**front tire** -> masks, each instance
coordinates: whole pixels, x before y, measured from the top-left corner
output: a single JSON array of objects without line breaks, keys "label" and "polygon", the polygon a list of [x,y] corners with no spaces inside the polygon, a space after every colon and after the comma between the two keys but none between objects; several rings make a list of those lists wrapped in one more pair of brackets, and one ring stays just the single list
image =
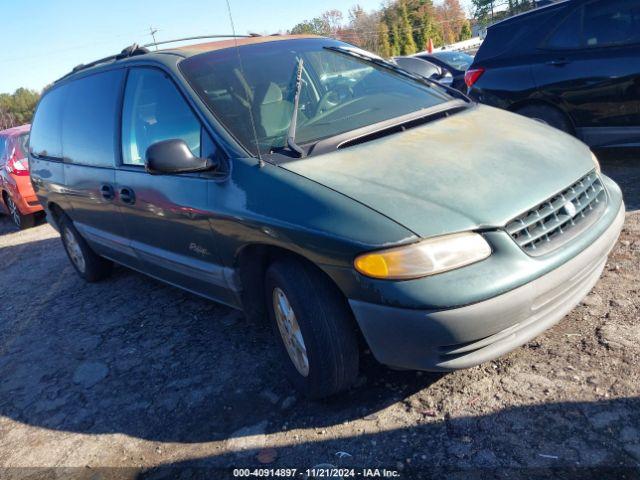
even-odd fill
[{"label": "front tire", "polygon": [[294,259],[275,260],[267,270],[265,283],[267,307],[271,323],[279,344],[288,377],[298,391],[308,397],[317,399],[334,395],[347,389],[353,384],[358,374],[359,364],[358,342],[352,313],[343,295],[331,281],[314,268]]},{"label": "front tire", "polygon": [[58,220],[62,242],[66,252],[72,264],[80,276],[86,281],[91,283],[96,282],[108,277],[111,274],[113,266],[112,262],[96,254],[86,242],[74,226],[72,221],[64,213]]}]

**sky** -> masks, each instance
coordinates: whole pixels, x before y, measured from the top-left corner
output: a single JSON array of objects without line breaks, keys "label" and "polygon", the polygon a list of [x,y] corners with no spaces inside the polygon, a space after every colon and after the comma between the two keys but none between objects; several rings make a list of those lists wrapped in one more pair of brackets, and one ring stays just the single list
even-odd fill
[{"label": "sky", "polygon": [[[199,35],[232,33],[226,0],[0,0],[3,20],[1,34],[3,48],[0,52],[0,93],[11,93],[20,86],[38,90],[71,70],[74,66],[117,53],[132,43],[144,44],[151,42],[150,27],[157,29],[156,41]],[[245,34],[250,32],[271,33],[286,30],[303,20],[312,18],[329,9],[343,10],[346,19],[349,7],[358,2],[367,12],[379,8],[383,0],[229,0],[237,34]]]}]

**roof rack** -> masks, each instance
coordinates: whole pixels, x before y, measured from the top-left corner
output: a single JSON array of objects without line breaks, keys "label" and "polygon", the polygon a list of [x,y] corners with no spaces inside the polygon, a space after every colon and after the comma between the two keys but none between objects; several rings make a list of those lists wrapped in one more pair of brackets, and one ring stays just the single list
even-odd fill
[{"label": "roof rack", "polygon": [[148,54],[149,50],[143,46],[141,47],[137,44],[134,43],[124,49],[118,54],[99,59],[86,64],[80,64],[76,66],[67,74],[55,81],[57,82],[69,76],[78,72],[106,62],[118,60],[138,55]]},{"label": "roof rack", "polygon": [[185,41],[202,39],[225,38],[244,38],[259,37],[263,35],[255,33],[251,33],[247,35],[233,35],[235,34],[228,35],[224,35],[220,34],[216,35],[205,35],[188,37],[158,42],[155,42],[143,45],[142,48],[146,48],[160,45]]},{"label": "roof rack", "polygon": [[255,33],[250,33],[247,35],[225,35],[221,34],[215,35],[207,35],[188,37],[146,44],[141,46],[135,43],[125,48],[118,54],[99,59],[86,64],[80,64],[74,67],[72,71],[56,80],[55,83],[65,78],[78,72],[95,66],[100,64],[131,57],[133,56],[142,55],[150,52],[149,47],[184,41],[201,39],[222,38],[244,38],[259,37],[263,35]]}]

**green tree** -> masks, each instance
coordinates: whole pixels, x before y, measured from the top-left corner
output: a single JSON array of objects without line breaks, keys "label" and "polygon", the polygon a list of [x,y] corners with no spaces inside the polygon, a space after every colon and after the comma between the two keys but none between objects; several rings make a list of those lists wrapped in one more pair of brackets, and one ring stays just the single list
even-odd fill
[{"label": "green tree", "polygon": [[[334,10],[325,12],[320,16],[300,23],[292,28],[290,32],[331,36],[359,46],[367,50],[374,51],[384,57],[412,54],[427,47],[430,38],[436,47],[457,41],[461,38],[469,38],[471,34],[469,25],[459,0],[439,0],[434,6],[434,0],[385,0],[385,4],[377,11],[368,12],[356,4],[349,11],[348,21],[344,23],[340,11]],[[533,0],[509,0],[516,9]],[[472,0],[480,5],[490,0]]]},{"label": "green tree", "polygon": [[392,56],[397,56],[401,55],[402,48],[401,47],[401,38],[398,24],[394,22],[391,31],[392,35],[391,48],[391,52]]},{"label": "green tree", "polygon": [[392,56],[392,47],[390,41],[389,35],[389,31],[388,27],[385,22],[379,22],[378,25],[377,36],[378,34],[378,44],[377,53],[384,58],[388,58]]},{"label": "green tree", "polygon": [[343,16],[341,11],[333,9],[323,12],[319,17],[315,17],[310,20],[305,20],[295,26],[288,32],[292,34],[312,34],[324,36],[336,36],[340,30]]},{"label": "green tree", "polygon": [[422,38],[424,39],[423,43],[420,47],[425,51],[428,47],[428,42],[430,38],[433,42],[434,46],[441,46],[444,44],[442,30],[439,25],[436,21],[434,17],[430,16],[425,16],[423,19],[423,23],[421,31]]},{"label": "green tree", "polygon": [[492,23],[495,16],[495,12],[496,0],[472,0],[472,4],[474,9],[474,16],[481,24],[486,25]]},{"label": "green tree", "polygon": [[415,41],[413,37],[413,29],[409,17],[406,4],[401,0],[399,3],[399,25],[400,47],[400,51],[401,55],[409,55],[416,53],[417,49]]},{"label": "green tree", "polygon": [[458,39],[458,41],[461,41],[469,39],[472,37],[472,32],[470,22],[467,20],[465,20],[461,27]]},{"label": "green tree", "polygon": [[31,121],[35,108],[40,96],[38,92],[24,88],[19,88],[12,94],[0,94],[0,129],[4,129],[32,122]]},{"label": "green tree", "polygon": [[535,7],[535,1],[531,0],[509,0],[508,3],[509,8],[508,10],[510,15],[514,15],[528,10]]},{"label": "green tree", "polygon": [[486,25],[507,17],[523,12],[535,7],[535,1],[531,0],[508,0],[507,4],[509,8],[505,11],[496,11],[496,7],[506,4],[505,2],[496,0],[472,0],[472,4],[474,8],[474,16],[481,24]]},{"label": "green tree", "polygon": [[432,18],[434,13],[434,6],[432,0],[404,0],[407,8],[408,14],[412,27],[414,41],[418,50],[420,50],[426,43],[428,39],[424,38],[423,31],[423,27],[426,20]]},{"label": "green tree", "polygon": [[316,17],[310,20],[306,20],[294,26],[290,31],[291,34],[312,34],[316,35],[327,36],[331,34],[330,25],[322,17]]}]

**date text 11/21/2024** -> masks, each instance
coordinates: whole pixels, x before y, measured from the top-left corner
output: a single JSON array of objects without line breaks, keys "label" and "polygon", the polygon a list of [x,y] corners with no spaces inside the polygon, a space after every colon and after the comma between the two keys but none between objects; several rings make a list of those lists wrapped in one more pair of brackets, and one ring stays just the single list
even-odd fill
[{"label": "date text 11/21/2024", "polygon": [[277,468],[233,469],[233,476],[237,478],[246,477],[259,477],[268,478],[272,477],[281,478],[298,478],[313,479],[320,478],[335,479],[358,478],[399,478],[401,473],[397,470],[380,468],[364,468],[360,469],[348,468],[340,468],[327,465],[325,466],[318,466],[311,468],[304,469],[290,468]]}]

